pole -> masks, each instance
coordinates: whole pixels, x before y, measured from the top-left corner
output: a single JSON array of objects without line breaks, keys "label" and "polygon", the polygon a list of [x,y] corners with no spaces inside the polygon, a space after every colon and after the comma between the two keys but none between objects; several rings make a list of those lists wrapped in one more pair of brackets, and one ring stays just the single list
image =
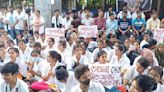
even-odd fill
[{"label": "pole", "polygon": [[161,0],[158,0],[157,9],[158,15],[159,17],[160,12]]},{"label": "pole", "polygon": [[116,0],[116,10],[118,13],[118,0]]}]

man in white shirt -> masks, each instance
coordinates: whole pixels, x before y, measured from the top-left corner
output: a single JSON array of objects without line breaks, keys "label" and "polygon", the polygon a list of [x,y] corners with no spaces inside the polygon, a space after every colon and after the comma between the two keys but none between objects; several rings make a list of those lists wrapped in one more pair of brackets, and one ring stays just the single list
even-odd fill
[{"label": "man in white shirt", "polygon": [[72,20],[73,22],[73,18],[71,18],[70,13],[71,12],[66,12],[66,16],[63,20],[62,25],[65,29],[65,30],[69,30],[72,26],[71,25]]},{"label": "man in white shirt", "polygon": [[143,36],[143,39],[140,44],[140,49],[143,49],[143,46],[150,43],[148,43],[148,42],[150,38],[150,35],[147,33],[146,32]]},{"label": "man in white shirt", "polygon": [[137,17],[137,12],[141,12],[141,18],[145,19],[145,14],[140,10],[142,9],[138,8],[137,7],[136,12],[135,11],[132,15],[132,20],[136,19]]},{"label": "man in white shirt", "polygon": [[131,19],[131,12],[129,10],[128,12],[127,6],[124,6],[123,9],[124,10],[119,12],[117,16],[118,19],[122,19],[123,18],[123,11],[125,11],[127,11],[127,18]]},{"label": "man in white shirt", "polygon": [[3,67],[2,65],[1,72],[2,76],[4,80],[0,86],[0,91],[3,92],[29,92],[28,85],[23,81],[17,78],[18,71],[19,67],[16,63],[8,62],[10,63],[6,63]]},{"label": "man in white shirt", "polygon": [[86,14],[86,17],[81,20],[82,24],[86,26],[90,26],[93,25],[94,21],[94,19],[90,17],[90,11],[88,9],[85,14]]},{"label": "man in white shirt", "polygon": [[90,82],[90,78],[92,78],[90,76],[91,74],[89,70],[88,66],[84,65],[80,65],[76,67],[75,70],[75,77],[79,82],[81,84],[78,84],[74,87],[72,88],[70,92],[105,92],[105,91],[104,87],[100,84],[98,83]]},{"label": "man in white shirt", "polygon": [[62,21],[63,19],[60,15],[60,11],[59,10],[55,10],[54,13],[55,13],[53,17],[52,18],[52,27],[57,28],[61,28],[62,26]]}]

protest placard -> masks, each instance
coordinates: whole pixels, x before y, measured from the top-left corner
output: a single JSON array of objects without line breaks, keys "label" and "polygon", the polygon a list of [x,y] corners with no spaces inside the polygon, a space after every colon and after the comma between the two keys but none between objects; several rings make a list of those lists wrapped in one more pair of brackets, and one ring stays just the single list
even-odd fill
[{"label": "protest placard", "polygon": [[154,32],[154,37],[152,37],[158,41],[158,43],[163,42],[164,38],[164,29],[156,29]]},{"label": "protest placard", "polygon": [[64,37],[65,36],[65,32],[63,28],[46,28],[45,30],[46,38],[55,38],[57,41],[60,37]]},{"label": "protest placard", "polygon": [[79,37],[85,37],[83,38],[93,37],[97,37],[98,29],[97,31],[97,26],[96,25],[92,26],[82,26],[82,25],[78,27],[78,31]]},{"label": "protest placard", "polygon": [[108,64],[103,65],[92,64],[88,66],[90,67],[89,68],[91,73],[92,78],[91,81],[102,84],[104,86],[108,88],[110,88],[114,86],[120,86],[122,82],[121,71],[121,66],[110,65]]}]

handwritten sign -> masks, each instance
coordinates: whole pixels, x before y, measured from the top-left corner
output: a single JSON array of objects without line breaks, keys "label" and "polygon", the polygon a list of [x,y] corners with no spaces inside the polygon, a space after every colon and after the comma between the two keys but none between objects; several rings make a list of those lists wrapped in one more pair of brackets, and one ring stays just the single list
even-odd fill
[{"label": "handwritten sign", "polygon": [[162,42],[163,42],[164,38],[164,29],[156,29],[154,32],[154,39],[156,39],[159,43]]},{"label": "handwritten sign", "polygon": [[97,26],[96,25],[94,26],[80,26],[78,27],[78,31],[79,37],[85,37],[83,38],[93,37],[97,37],[98,29],[97,31]]},{"label": "handwritten sign", "polygon": [[58,39],[65,36],[65,32],[63,28],[47,28],[45,29],[46,33],[45,31],[46,37],[47,38],[53,38]]},{"label": "handwritten sign", "polygon": [[111,65],[113,66],[109,65],[100,65],[92,64],[88,66],[90,67],[89,68],[91,73],[92,79],[91,81],[102,84],[102,85],[107,87],[110,88],[114,86],[118,86],[121,85],[122,80],[121,75],[121,66],[117,66]]}]

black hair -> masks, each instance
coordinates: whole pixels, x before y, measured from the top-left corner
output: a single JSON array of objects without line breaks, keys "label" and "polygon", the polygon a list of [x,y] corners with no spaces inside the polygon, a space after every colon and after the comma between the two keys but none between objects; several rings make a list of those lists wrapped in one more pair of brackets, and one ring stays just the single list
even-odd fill
[{"label": "black hair", "polygon": [[90,70],[89,69],[87,65],[79,64],[81,65],[79,65],[75,67],[75,72],[74,70],[75,74],[75,77],[78,81],[82,75],[86,72]]},{"label": "black hair", "polygon": [[0,42],[0,48],[4,48],[5,47],[5,43],[4,42]]},{"label": "black hair", "polygon": [[154,79],[151,77],[147,75],[139,75],[135,77],[133,81],[136,81],[138,84],[139,88],[141,88],[141,92],[150,92],[156,89],[157,87],[157,83],[156,85],[155,79]]},{"label": "black hair", "polygon": [[109,16],[113,16],[115,14],[113,13],[109,13]]},{"label": "black hair", "polygon": [[163,76],[163,68],[160,66],[152,66],[150,70],[148,71],[150,72],[152,70],[156,71],[160,76],[161,79]]},{"label": "black hair", "polygon": [[120,51],[124,53],[125,53],[125,46],[120,44],[120,45],[117,46]]},{"label": "black hair", "polygon": [[155,39],[150,39],[148,43],[149,43],[149,47],[154,46],[157,44],[157,40]]},{"label": "black hair", "polygon": [[14,52],[16,52],[19,56],[19,52],[18,48],[12,47],[8,49],[8,53],[10,50],[14,50]]},{"label": "black hair", "polygon": [[18,72],[19,67],[16,63],[10,62],[7,63],[3,66],[1,67],[0,71],[3,75],[3,73],[8,73],[17,74]]},{"label": "black hair", "polygon": [[66,47],[66,40],[64,39],[60,39],[59,41],[59,45],[60,43],[65,49]]},{"label": "black hair", "polygon": [[41,49],[41,45],[40,42],[35,42],[33,47],[40,47]]},{"label": "black hair", "polygon": [[7,39],[7,43],[12,42],[10,43],[15,44],[13,40],[9,39],[8,41]]},{"label": "black hair", "polygon": [[37,31],[35,31],[34,34],[39,34],[39,32]]},{"label": "black hair", "polygon": [[97,58],[98,58],[104,54],[108,54],[103,50],[100,50],[97,54]]},{"label": "black hair", "polygon": [[147,48],[151,47],[150,46],[149,44],[146,44],[142,46],[142,49]]},{"label": "black hair", "polygon": [[47,38],[50,39],[54,44],[55,42],[54,38]]},{"label": "black hair", "polygon": [[40,55],[40,53],[41,55],[40,50],[38,50],[34,49],[31,53],[31,57],[33,53],[36,53]]},{"label": "black hair", "polygon": [[55,74],[56,78],[60,81],[62,80],[66,80],[67,79],[69,75],[67,70],[66,67],[67,66],[58,66],[55,70]]},{"label": "black hair", "polygon": [[145,69],[149,66],[149,62],[143,57],[141,57],[138,61],[139,64]]},{"label": "black hair", "polygon": [[55,51],[49,51],[49,55],[54,59],[59,60],[57,61],[61,62],[61,55]]},{"label": "black hair", "polygon": [[124,11],[122,12],[127,14],[127,11]]},{"label": "black hair", "polygon": [[39,14],[40,14],[40,10],[36,10]]},{"label": "black hair", "polygon": [[53,11],[55,12],[61,12],[57,9],[55,10]]},{"label": "black hair", "polygon": [[31,12],[31,8],[27,8],[26,10],[25,8],[25,11],[27,14]]}]

